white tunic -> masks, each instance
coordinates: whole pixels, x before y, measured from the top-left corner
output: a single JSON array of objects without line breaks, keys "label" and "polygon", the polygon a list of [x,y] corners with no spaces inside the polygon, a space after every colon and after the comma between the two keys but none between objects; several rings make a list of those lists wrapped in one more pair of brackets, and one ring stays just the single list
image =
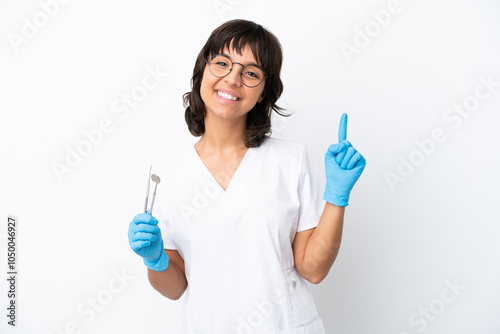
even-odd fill
[{"label": "white tunic", "polygon": [[183,326],[182,333],[198,334],[247,334],[251,333],[314,334],[324,333],[323,325],[305,281],[295,270],[292,245],[296,233],[317,226],[325,203],[322,198],[323,188],[316,165],[310,161],[305,148],[301,145],[270,137],[260,147],[248,149],[225,191],[208,170],[193,147],[180,158],[161,167],[157,172],[162,181],[157,193],[154,215],[159,221],[165,248],[178,250],[185,263],[185,270],[188,286],[184,296]]}]

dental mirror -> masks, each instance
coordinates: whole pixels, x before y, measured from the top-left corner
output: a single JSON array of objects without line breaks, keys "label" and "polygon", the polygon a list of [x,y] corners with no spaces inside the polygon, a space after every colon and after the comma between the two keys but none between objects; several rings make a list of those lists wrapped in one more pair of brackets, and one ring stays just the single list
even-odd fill
[{"label": "dental mirror", "polygon": [[155,175],[157,174],[152,174],[154,175],[151,175],[151,180],[155,182],[156,183],[160,183],[161,180],[160,180],[159,176]]},{"label": "dental mirror", "polygon": [[160,179],[156,174],[152,174],[154,175],[151,175],[151,179],[154,183],[155,181],[155,186],[153,195],[151,203],[150,214],[151,215],[152,215],[153,209],[156,193],[156,191],[158,183],[160,183],[161,180]]}]

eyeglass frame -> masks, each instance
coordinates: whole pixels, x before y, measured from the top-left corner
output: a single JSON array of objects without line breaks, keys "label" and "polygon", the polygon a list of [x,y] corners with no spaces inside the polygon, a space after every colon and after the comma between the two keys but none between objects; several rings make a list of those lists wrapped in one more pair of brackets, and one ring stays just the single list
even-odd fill
[{"label": "eyeglass frame", "polygon": [[[244,65],[238,62],[233,62],[227,55],[223,54],[217,54],[215,55],[206,57],[211,60],[207,60],[208,67],[211,74],[218,78],[222,78],[225,77],[230,74],[234,66],[234,64],[238,64],[242,66],[242,70],[240,73],[240,80],[242,84],[249,88],[254,88],[259,86],[264,80],[268,78],[268,74],[264,74],[263,78],[262,79],[257,85],[253,86],[249,86],[243,82],[243,77],[242,79],[243,73],[243,69],[247,66],[249,65],[254,66],[260,69],[264,73],[266,72],[259,66],[255,64],[252,64]],[[222,56],[228,59],[231,63],[231,68],[230,68],[228,73],[223,76],[218,76],[213,73],[210,66],[211,62],[212,59],[218,56]]]}]

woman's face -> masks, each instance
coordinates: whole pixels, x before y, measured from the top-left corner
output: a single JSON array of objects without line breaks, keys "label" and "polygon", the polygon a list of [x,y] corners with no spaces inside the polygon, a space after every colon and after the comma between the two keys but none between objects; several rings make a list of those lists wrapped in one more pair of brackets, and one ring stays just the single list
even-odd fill
[{"label": "woman's face", "polygon": [[[207,117],[218,117],[226,119],[235,119],[243,117],[246,118],[246,114],[255,106],[257,102],[261,102],[263,98],[263,92],[265,85],[265,80],[256,87],[250,88],[242,84],[240,76],[242,69],[241,64],[233,64],[233,70],[226,76],[222,78],[215,77],[210,71],[207,63],[204,71],[200,89],[201,98],[204,101],[207,113]],[[232,61],[246,65],[250,63],[258,63],[254,57],[248,44],[242,51],[241,55],[233,50],[224,49],[222,53],[227,54]]]}]

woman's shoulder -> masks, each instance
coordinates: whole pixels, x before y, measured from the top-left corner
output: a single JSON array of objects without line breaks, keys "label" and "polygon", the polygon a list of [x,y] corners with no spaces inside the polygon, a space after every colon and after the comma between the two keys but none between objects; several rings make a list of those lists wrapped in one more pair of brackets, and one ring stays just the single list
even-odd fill
[{"label": "woman's shoulder", "polygon": [[164,160],[158,165],[158,169],[163,171],[167,173],[172,173],[175,171],[181,171],[191,164],[194,158],[193,152],[195,152],[194,149],[193,144],[190,143],[182,146],[180,149],[172,150],[169,154],[165,156]]},{"label": "woman's shoulder", "polygon": [[279,138],[272,137],[268,137],[261,146],[264,145],[270,150],[275,152],[280,155],[285,154],[290,154],[294,155],[301,154],[305,150],[305,146],[302,144],[283,139]]}]

